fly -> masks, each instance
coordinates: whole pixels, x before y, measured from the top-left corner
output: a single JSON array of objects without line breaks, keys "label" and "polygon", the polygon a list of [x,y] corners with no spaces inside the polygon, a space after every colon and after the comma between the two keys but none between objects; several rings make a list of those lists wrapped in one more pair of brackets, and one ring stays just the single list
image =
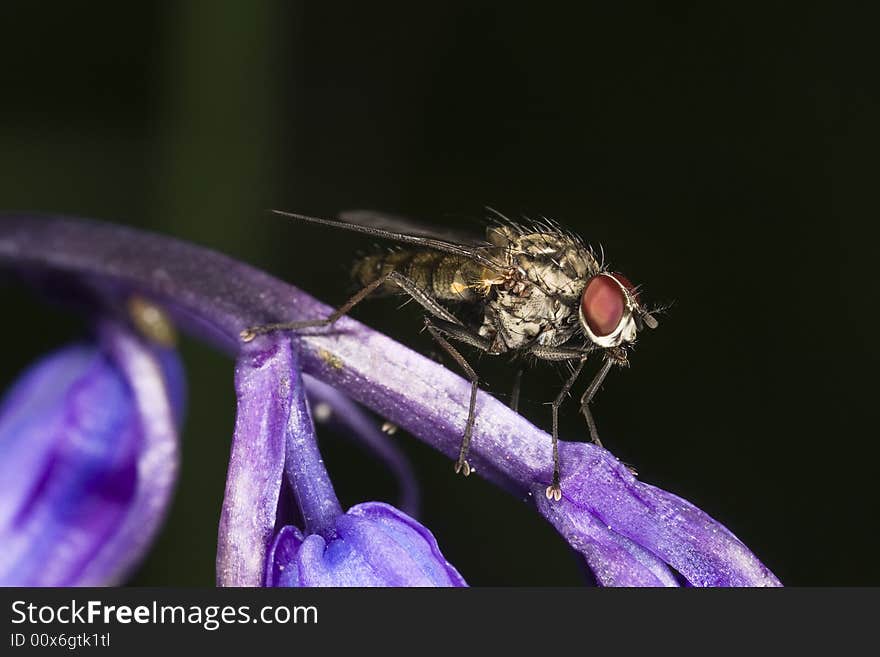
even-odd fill
[{"label": "fly", "polygon": [[[360,211],[343,214],[343,220],[332,220],[279,211],[273,212],[293,219],[349,230],[406,245],[388,253],[365,256],[356,262],[351,273],[362,288],[330,316],[320,319],[256,326],[241,332],[241,340],[250,341],[258,334],[331,325],[370,294],[405,293],[423,307],[425,327],[436,343],[456,362],[471,382],[469,410],[455,470],[467,476],[472,471],[467,458],[474,427],[478,376],[452,342],[467,345],[489,355],[512,354],[539,360],[571,363],[571,372],[552,404],[553,479],[545,494],[550,499],[561,500],[558,446],[558,411],[591,355],[598,354],[604,362],[580,399],[580,408],[586,420],[593,443],[602,445],[589,405],[611,368],[628,365],[627,349],[644,327],[656,328],[658,322],[642,304],[636,287],[623,275],[608,270],[578,236],[547,219],[514,222],[494,211],[483,240],[465,239],[417,228],[389,216]],[[519,372],[511,401],[514,408],[519,395]]]}]

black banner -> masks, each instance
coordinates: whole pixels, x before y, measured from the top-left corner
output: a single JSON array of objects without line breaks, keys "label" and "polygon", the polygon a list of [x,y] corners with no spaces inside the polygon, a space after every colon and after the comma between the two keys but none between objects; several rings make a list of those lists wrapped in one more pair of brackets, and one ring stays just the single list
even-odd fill
[{"label": "black banner", "polygon": [[237,650],[253,650],[255,646],[296,649],[379,650],[390,653],[472,649],[479,646],[493,650],[553,654],[572,647],[587,654],[603,649],[631,651],[654,649],[710,653],[721,647],[826,648],[837,652],[866,645],[880,600],[880,589],[677,590],[547,589],[277,589],[122,589],[0,589],[2,632],[0,654],[12,655],[45,650],[111,654],[186,648]]}]

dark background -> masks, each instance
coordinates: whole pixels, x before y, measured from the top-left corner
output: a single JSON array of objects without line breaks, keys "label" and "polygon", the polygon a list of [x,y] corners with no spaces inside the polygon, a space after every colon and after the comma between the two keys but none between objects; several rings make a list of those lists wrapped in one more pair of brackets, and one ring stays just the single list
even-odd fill
[{"label": "dark background", "polygon": [[[470,227],[488,204],[510,214],[543,214],[560,220],[605,252],[656,303],[674,302],[658,330],[641,339],[629,370],[610,377],[594,407],[606,445],[650,482],[688,498],[732,529],[787,585],[880,584],[875,415],[877,355],[874,337],[878,104],[872,18],[807,4],[583,3],[577,8],[542,4],[271,2],[37,4],[5,1],[0,10],[0,207],[86,216],[149,228],[214,247],[265,269],[334,304],[350,293],[346,271],[354,253],[370,245],[359,237],[291,223],[263,212],[274,207],[326,216],[348,208],[378,208],[449,226]],[[424,483],[424,519],[448,557],[472,584],[579,584],[579,562],[535,512],[480,480],[455,478],[450,462],[404,434],[398,437]],[[202,344],[183,341],[192,397],[185,431],[183,474],[168,523],[133,584],[212,584],[218,518],[234,414],[231,363]],[[37,355],[68,340],[82,327],[78,319],[40,305],[25,290],[5,285],[1,289],[4,384]],[[393,481],[358,449],[328,434],[323,449],[343,504],[394,496]],[[426,348],[417,311],[378,300],[355,311],[356,317],[419,349]],[[545,427],[561,374],[551,366],[526,374],[523,412]],[[485,359],[478,364],[492,392],[506,396],[511,370]],[[563,415],[562,437],[583,440],[586,429],[572,404]]]}]

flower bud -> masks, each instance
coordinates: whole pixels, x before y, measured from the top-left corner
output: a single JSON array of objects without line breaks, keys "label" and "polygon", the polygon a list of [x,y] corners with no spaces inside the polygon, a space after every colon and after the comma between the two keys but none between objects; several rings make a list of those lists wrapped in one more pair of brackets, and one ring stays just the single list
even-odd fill
[{"label": "flower bud", "polygon": [[286,526],[278,534],[271,549],[265,583],[270,586],[400,587],[407,586],[466,586],[464,579],[442,554],[434,537],[428,529],[390,505],[377,502],[369,502],[353,506],[347,513],[339,515],[334,526],[335,536],[327,540],[317,533],[305,536],[296,527]]}]

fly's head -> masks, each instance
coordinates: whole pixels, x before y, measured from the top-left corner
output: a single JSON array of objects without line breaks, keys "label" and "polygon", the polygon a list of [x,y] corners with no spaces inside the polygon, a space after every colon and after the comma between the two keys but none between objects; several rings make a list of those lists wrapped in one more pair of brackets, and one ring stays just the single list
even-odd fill
[{"label": "fly's head", "polygon": [[580,299],[579,308],[579,318],[582,329],[591,342],[600,347],[609,348],[623,347],[635,341],[638,331],[645,327],[656,328],[657,321],[640,303],[637,291],[630,281],[621,274],[613,272],[601,272],[588,279]]}]

